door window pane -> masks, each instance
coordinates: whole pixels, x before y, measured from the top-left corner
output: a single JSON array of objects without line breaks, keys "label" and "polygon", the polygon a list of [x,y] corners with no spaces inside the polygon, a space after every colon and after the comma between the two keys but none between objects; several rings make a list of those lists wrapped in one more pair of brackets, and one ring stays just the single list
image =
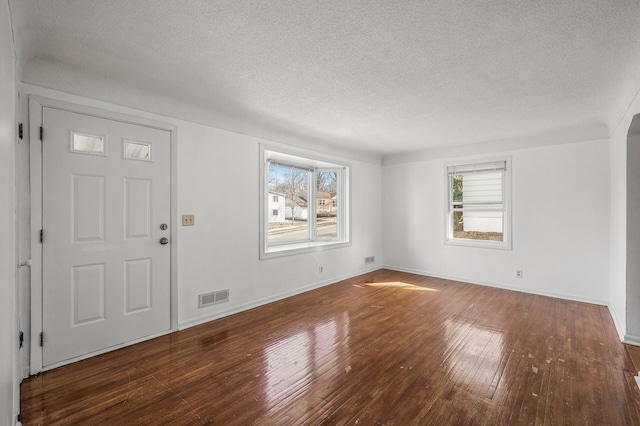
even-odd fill
[{"label": "door window pane", "polygon": [[129,159],[144,161],[151,161],[151,144],[147,143],[139,142],[134,142],[126,140],[124,142],[124,158]]},{"label": "door window pane", "polygon": [[103,136],[99,136],[72,132],[72,145],[71,150],[74,152],[95,155],[106,155],[106,149],[105,139]]}]

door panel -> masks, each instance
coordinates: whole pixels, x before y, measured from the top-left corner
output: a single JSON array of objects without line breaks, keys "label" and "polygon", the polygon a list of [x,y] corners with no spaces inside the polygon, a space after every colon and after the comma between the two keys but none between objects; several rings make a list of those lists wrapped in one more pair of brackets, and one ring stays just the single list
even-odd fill
[{"label": "door panel", "polygon": [[170,229],[162,230],[159,225],[170,222],[170,132],[153,128],[47,107],[43,107],[44,140],[43,145],[43,330],[44,334],[43,367],[60,363],[170,330],[170,244],[160,245],[159,238],[170,237]]},{"label": "door panel", "polygon": [[72,195],[73,234],[75,243],[104,240],[105,218],[105,190],[106,176],[76,175],[72,175],[73,182]]},{"label": "door panel", "polygon": [[105,320],[105,264],[96,264],[94,265],[77,266],[72,267],[73,271],[72,282],[73,287],[71,296],[72,298],[73,319],[72,326],[78,326],[90,322]]},{"label": "door panel", "polygon": [[125,209],[126,213],[126,239],[145,238],[151,238],[151,185],[152,183],[150,179],[126,179],[126,205]]}]

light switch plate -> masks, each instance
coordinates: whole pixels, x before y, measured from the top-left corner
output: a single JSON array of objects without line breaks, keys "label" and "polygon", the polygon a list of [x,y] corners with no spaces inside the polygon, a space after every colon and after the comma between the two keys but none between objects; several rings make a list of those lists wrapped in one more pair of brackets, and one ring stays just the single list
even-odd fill
[{"label": "light switch plate", "polygon": [[185,214],[183,215],[182,216],[182,226],[194,226],[195,224],[194,218],[194,214]]}]

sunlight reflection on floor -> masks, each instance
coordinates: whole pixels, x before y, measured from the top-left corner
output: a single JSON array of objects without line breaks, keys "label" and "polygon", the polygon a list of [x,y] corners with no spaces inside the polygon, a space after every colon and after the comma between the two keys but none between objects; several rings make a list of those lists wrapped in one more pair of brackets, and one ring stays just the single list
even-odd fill
[{"label": "sunlight reflection on floor", "polygon": [[[420,286],[401,282],[381,282],[379,283],[366,283],[363,285],[367,287],[384,288],[396,288],[408,290],[413,291],[422,291],[439,292],[440,290]],[[357,285],[355,287],[363,287]]]},{"label": "sunlight reflection on floor", "polygon": [[302,398],[309,388],[309,383],[319,374],[330,375],[330,371],[339,372],[338,365],[348,365],[349,341],[349,315],[345,312],[339,315],[308,329],[286,337],[264,349],[264,355],[267,362],[265,395],[271,408],[275,408],[291,397]]},{"label": "sunlight reflection on floor", "polygon": [[446,368],[453,382],[459,384],[475,394],[488,398],[492,398],[498,384],[496,380],[502,375],[500,369],[504,366],[502,361],[504,355],[503,334],[497,330],[480,327],[474,324],[465,323],[452,320],[445,320],[446,341],[448,348]]}]

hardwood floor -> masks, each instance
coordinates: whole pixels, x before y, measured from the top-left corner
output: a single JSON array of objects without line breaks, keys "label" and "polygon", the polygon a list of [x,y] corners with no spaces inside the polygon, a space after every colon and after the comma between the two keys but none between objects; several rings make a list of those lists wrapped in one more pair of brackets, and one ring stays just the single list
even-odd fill
[{"label": "hardwood floor", "polygon": [[628,345],[624,345],[631,360],[632,364],[634,368],[633,372],[640,372],[640,347],[636,346]]},{"label": "hardwood floor", "polygon": [[631,358],[618,340],[609,312],[605,307],[385,270],[381,270],[268,305],[69,365],[27,379],[21,386],[22,424],[123,424],[324,425],[447,425],[451,424],[508,425],[518,424],[579,425],[640,425],[640,393],[635,384]]}]

